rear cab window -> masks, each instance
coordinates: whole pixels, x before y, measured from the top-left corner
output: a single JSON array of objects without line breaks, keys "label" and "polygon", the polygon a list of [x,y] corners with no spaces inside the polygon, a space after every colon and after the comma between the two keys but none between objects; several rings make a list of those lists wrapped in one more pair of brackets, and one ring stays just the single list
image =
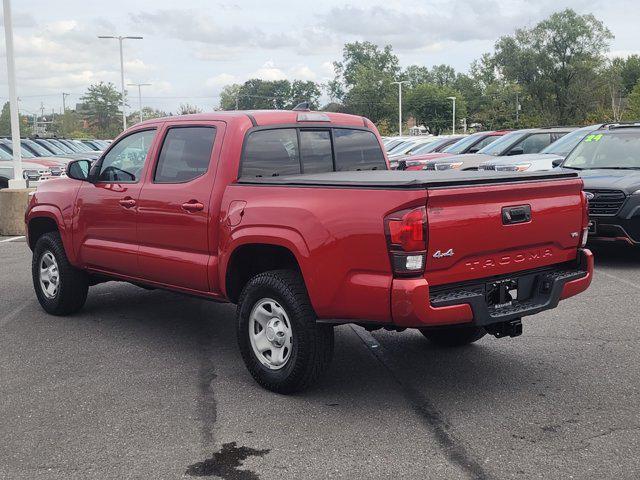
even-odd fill
[{"label": "rear cab window", "polygon": [[163,142],[154,176],[154,183],[186,183],[205,174],[208,170],[216,134],[216,127],[206,126],[181,126],[169,128]]},{"label": "rear cab window", "polygon": [[293,127],[289,128],[267,128],[250,132],[246,138],[239,177],[265,177],[356,170],[386,170],[387,166],[382,149],[375,134],[369,130],[343,127]]}]

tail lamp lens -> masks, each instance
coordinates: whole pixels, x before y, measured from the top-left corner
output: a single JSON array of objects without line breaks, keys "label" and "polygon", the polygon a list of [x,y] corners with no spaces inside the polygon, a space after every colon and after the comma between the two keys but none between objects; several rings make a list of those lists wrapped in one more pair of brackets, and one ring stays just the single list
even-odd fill
[{"label": "tail lamp lens", "polygon": [[398,275],[412,275],[421,274],[425,267],[427,239],[427,230],[426,207],[421,207],[411,210],[405,210],[393,213],[386,218],[386,228],[393,271]]},{"label": "tail lamp lens", "polygon": [[426,250],[426,234],[425,230],[426,222],[426,208],[419,208],[406,212],[398,212],[399,218],[392,216],[388,221],[388,228],[391,246],[400,247],[403,251],[408,252]]}]

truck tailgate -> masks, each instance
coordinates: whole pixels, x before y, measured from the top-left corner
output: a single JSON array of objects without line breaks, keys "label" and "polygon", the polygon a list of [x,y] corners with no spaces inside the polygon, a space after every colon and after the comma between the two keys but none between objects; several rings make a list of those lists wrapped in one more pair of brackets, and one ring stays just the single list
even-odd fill
[{"label": "truck tailgate", "polygon": [[518,183],[511,183],[477,186],[429,189],[427,201],[428,246],[425,277],[431,286],[448,284],[543,267],[575,259],[581,238],[583,215],[582,181],[578,179],[558,179]]}]

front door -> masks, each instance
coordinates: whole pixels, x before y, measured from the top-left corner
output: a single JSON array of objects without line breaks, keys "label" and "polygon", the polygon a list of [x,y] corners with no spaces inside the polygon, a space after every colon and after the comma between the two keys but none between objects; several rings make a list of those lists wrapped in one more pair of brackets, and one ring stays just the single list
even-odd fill
[{"label": "front door", "polygon": [[108,272],[135,277],[139,275],[137,256],[137,239],[136,228],[138,207],[137,203],[141,188],[146,162],[156,132],[155,128],[133,132],[117,141],[92,170],[93,183],[85,182],[80,189],[76,201],[77,214],[73,217],[79,222],[74,227],[74,242],[77,247],[80,261],[84,266]]},{"label": "front door", "polygon": [[210,200],[214,182],[218,155],[224,124],[217,122],[170,125],[165,128],[155,167],[149,171],[139,197],[138,224],[139,252],[139,263],[142,278],[167,285],[203,292],[209,291],[208,269],[210,258],[211,229],[218,229],[217,223],[210,224]]}]

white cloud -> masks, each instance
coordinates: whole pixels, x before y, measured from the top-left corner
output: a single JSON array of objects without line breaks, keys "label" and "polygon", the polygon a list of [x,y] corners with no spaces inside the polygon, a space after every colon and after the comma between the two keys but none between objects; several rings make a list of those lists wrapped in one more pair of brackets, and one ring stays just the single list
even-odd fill
[{"label": "white cloud", "polygon": [[273,61],[266,61],[262,67],[250,74],[249,73],[249,78],[258,78],[263,80],[267,80],[271,81],[276,80],[281,80],[286,78],[285,73],[281,69],[277,68]]},{"label": "white cloud", "polygon": [[205,81],[205,86],[217,89],[219,89],[224,86],[229,84],[236,83],[237,79],[236,76],[227,73],[223,73],[209,78]]}]

